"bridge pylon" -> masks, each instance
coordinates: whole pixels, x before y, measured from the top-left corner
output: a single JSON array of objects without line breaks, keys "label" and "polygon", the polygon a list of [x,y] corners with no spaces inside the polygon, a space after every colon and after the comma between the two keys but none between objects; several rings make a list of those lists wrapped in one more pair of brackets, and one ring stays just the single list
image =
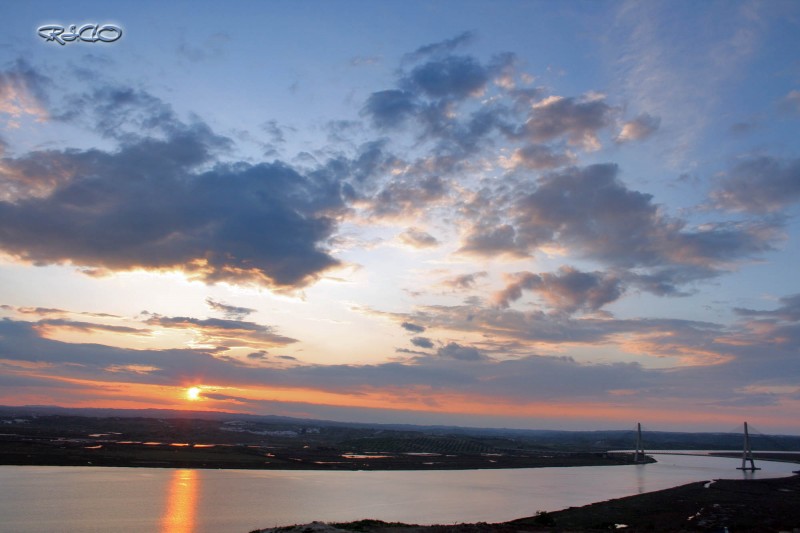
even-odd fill
[{"label": "bridge pylon", "polygon": [[[745,471],[753,471],[761,469],[755,466],[751,447],[747,422],[745,420],[744,425],[744,441],[742,459],[742,466],[737,468],[737,469]],[[746,464],[748,460],[751,466],[747,467]]]},{"label": "bridge pylon", "polygon": [[644,463],[646,459],[645,454],[643,447],[642,435],[641,428],[641,423],[637,423],[637,434],[636,447],[634,457],[634,463],[639,464]]}]

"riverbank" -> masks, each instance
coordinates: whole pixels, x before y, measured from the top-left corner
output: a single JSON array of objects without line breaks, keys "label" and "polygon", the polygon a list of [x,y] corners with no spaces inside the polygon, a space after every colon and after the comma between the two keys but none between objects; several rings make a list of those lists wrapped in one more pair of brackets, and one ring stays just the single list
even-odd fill
[{"label": "riverbank", "polygon": [[669,489],[592,504],[498,524],[472,524],[421,526],[367,520],[342,524],[328,524],[316,523],[297,526],[256,530],[260,533],[337,533],[354,531],[368,533],[504,533],[558,531],[600,531],[620,528],[630,532],[649,531],[728,531],[744,532],[800,531],[800,476],[796,475],[787,478],[748,480],[719,480],[712,482],[697,482]]},{"label": "riverbank", "polygon": [[281,470],[452,470],[596,466],[633,464],[633,454],[627,453],[534,451],[463,453],[417,452],[365,452],[361,450],[337,449],[331,446],[312,446],[297,445],[269,446],[238,444],[208,444],[152,442],[116,442],[105,439],[39,439],[0,435],[0,465],[140,467],[167,468]]},{"label": "riverbank", "polygon": [[628,441],[626,432],[576,433],[527,432],[450,428],[412,428],[396,429],[293,420],[284,422],[267,421],[256,418],[231,419],[231,415],[218,419],[127,417],[97,417],[29,414],[0,416],[0,465],[145,467],[168,468],[284,470],[448,470],[592,466],[632,464],[633,454],[604,452],[609,449],[619,449],[622,442]]}]

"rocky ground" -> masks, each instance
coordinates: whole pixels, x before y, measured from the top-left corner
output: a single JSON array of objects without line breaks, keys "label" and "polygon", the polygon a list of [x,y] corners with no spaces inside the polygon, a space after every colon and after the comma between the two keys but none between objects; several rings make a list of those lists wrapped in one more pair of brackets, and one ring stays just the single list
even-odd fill
[{"label": "rocky ground", "polygon": [[550,513],[541,513],[533,517],[497,524],[466,524],[446,526],[420,526],[404,524],[392,524],[368,520],[344,524],[330,524],[314,523],[283,528],[263,529],[261,533],[274,532],[297,533],[335,533],[356,531],[374,533],[484,533],[594,531],[614,530],[619,529],[632,532],[658,531],[773,532],[785,531],[800,533],[800,475],[787,478],[760,480],[719,480],[712,483],[700,482],[661,491],[638,495]]}]

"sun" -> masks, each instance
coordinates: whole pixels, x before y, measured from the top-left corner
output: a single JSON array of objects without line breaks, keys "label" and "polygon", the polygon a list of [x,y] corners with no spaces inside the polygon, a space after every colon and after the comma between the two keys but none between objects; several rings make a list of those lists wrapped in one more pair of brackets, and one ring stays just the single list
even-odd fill
[{"label": "sun", "polygon": [[186,394],[187,398],[192,401],[196,401],[200,399],[201,389],[198,387],[194,386],[187,389]]}]

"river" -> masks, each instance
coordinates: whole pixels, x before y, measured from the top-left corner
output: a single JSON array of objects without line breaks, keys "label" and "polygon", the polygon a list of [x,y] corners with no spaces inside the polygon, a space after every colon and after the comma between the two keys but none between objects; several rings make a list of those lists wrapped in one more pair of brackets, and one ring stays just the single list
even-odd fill
[{"label": "river", "polygon": [[345,521],[367,518],[425,524],[475,522],[500,522],[533,515],[538,511],[551,511],[681,485],[689,482],[725,478],[786,476],[798,468],[797,464],[759,461],[760,470],[754,473],[738,471],[741,459],[676,455],[656,455],[658,463],[644,465],[491,470],[437,471],[286,471],[208,470],[90,467],[0,466],[0,531],[11,533],[89,532],[244,533],[258,528],[316,521]]}]

